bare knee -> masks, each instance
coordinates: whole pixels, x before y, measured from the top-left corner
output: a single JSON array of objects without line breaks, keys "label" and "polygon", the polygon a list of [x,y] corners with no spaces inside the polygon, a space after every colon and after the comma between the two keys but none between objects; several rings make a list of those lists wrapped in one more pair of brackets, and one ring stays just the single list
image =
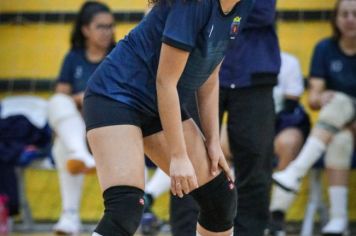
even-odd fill
[{"label": "bare knee", "polygon": [[303,142],[303,136],[301,131],[295,128],[290,128],[281,132],[276,138],[274,143],[275,147],[275,151],[276,153],[279,157],[290,156],[290,158],[294,159],[296,154],[297,154],[302,146]]}]

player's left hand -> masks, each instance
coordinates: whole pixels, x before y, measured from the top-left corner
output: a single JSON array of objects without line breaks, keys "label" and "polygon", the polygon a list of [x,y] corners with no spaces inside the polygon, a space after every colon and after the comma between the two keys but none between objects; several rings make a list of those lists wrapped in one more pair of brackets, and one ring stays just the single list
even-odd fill
[{"label": "player's left hand", "polygon": [[321,96],[321,105],[324,106],[330,102],[334,96],[335,94],[335,92],[330,90],[326,90],[328,91],[323,92]]},{"label": "player's left hand", "polygon": [[217,175],[219,171],[219,166],[225,172],[230,181],[234,181],[234,178],[231,170],[226,160],[221,147],[220,143],[215,143],[217,144],[209,144],[207,147],[208,155],[211,161],[211,174],[215,176]]}]

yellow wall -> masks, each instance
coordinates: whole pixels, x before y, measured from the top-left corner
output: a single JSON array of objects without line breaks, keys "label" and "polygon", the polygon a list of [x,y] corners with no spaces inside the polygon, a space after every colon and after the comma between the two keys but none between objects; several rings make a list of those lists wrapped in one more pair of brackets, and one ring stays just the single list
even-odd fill
[{"label": "yellow wall", "polygon": [[[26,171],[26,190],[31,209],[35,220],[57,220],[61,212],[60,197],[58,182],[58,177],[56,171],[32,170],[31,169]],[[103,208],[101,195],[96,176],[94,175],[90,175],[85,177],[83,189],[83,196],[80,211],[82,220],[87,221],[97,221],[101,216]],[[306,204],[308,200],[308,191],[309,193],[308,179],[305,178],[302,185],[301,191],[291,208],[288,212],[287,217],[288,220],[297,221],[303,220]],[[356,221],[356,201],[351,200],[356,198],[356,171],[353,171],[350,179],[349,190],[349,211],[350,221]],[[169,198],[167,193],[158,198],[154,206],[154,210],[161,218],[168,219],[169,215],[168,206]],[[324,197],[327,203],[327,197],[325,189],[325,175],[323,179],[324,191]]]},{"label": "yellow wall", "polygon": [[283,50],[291,53],[298,57],[301,63],[302,69],[304,75],[308,75],[310,61],[315,44],[322,39],[331,35],[331,28],[329,22],[302,22],[304,21],[296,22],[285,22],[281,21],[278,25],[278,32],[281,48]]},{"label": "yellow wall", "polygon": [[[24,11],[29,12],[42,12],[40,11],[49,12],[63,12],[77,11],[85,0],[0,0],[0,12],[20,12]],[[111,7],[113,11],[143,11],[147,6],[147,1],[143,0],[102,0],[101,2],[107,3]]]},{"label": "yellow wall", "polygon": [[[58,180],[57,172],[50,170],[41,170],[29,169],[25,171],[25,184],[27,196],[34,219],[39,220],[53,221],[57,220],[61,212],[61,204]],[[96,175],[86,175],[84,181],[82,198],[80,210],[81,219],[85,221],[96,221],[100,219],[103,211],[102,196],[97,179]],[[158,198],[153,208],[156,213],[161,217],[165,219],[169,218],[168,206],[169,202],[168,193],[167,193]]]},{"label": "yellow wall", "polygon": [[[0,12],[20,12],[18,11],[35,12],[42,11],[49,12],[76,11],[85,0],[0,0]],[[278,0],[277,5],[279,10],[293,10],[300,9],[309,10],[332,9],[336,0]],[[118,11],[128,11],[137,10],[141,11],[147,7],[147,0],[103,0],[102,2],[107,3],[113,10]]]},{"label": "yellow wall", "polygon": [[301,10],[299,9],[308,10],[319,10],[324,9],[328,10],[333,8],[336,1],[337,0],[277,0],[277,8],[280,10]]},{"label": "yellow wall", "polygon": [[[64,55],[67,51],[69,47],[69,40],[71,28],[71,24],[26,24],[24,25],[0,25],[0,59],[2,63],[0,63],[0,78],[19,78],[23,77],[30,78],[56,78]],[[282,22],[278,23],[278,32],[282,49],[295,55],[300,59],[304,75],[308,74],[310,59],[314,45],[321,39],[331,34],[331,30],[328,22]],[[121,39],[136,24],[125,24],[119,24],[116,28],[116,38]]]},{"label": "yellow wall", "polygon": [[[69,24],[31,24],[27,25],[0,25],[0,62],[0,78],[18,78],[22,77],[31,78],[55,78],[57,75],[63,58],[69,47],[69,42],[71,27]],[[116,27],[116,38],[121,39],[133,26],[133,24],[121,24]]]}]

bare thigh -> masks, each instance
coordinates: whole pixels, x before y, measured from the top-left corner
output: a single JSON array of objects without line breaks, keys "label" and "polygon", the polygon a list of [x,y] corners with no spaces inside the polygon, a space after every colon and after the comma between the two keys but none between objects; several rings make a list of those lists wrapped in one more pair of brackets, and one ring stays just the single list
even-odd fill
[{"label": "bare thigh", "polygon": [[283,170],[298,154],[302,147],[303,143],[303,135],[301,131],[299,129],[295,128],[286,128],[277,135],[274,141],[275,152],[279,159],[278,169]]},{"label": "bare thigh", "polygon": [[[187,149],[188,155],[192,163],[196,173],[199,186],[200,186],[208,182],[215,177],[210,174],[210,164],[202,134],[192,119],[190,119],[183,122],[183,129],[185,141]],[[166,141],[163,130],[161,132],[154,134],[144,138],[144,146],[145,152],[151,160],[165,172],[169,175],[170,157],[167,141]]]},{"label": "bare thigh", "polygon": [[144,190],[144,163],[143,140],[142,133],[139,127],[128,125],[116,125],[114,126],[110,126],[102,127],[90,130],[87,135],[89,143],[95,159],[99,181],[102,191],[103,191],[112,186],[124,185],[133,186]]}]

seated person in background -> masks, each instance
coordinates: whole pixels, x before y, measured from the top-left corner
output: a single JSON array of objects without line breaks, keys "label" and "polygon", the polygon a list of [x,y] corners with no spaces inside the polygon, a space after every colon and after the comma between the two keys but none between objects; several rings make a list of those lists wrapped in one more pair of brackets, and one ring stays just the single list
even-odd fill
[{"label": "seated person in background", "polygon": [[352,155],[354,151],[354,134],[350,131],[350,126],[355,126],[356,110],[356,13],[356,0],[338,0],[336,4],[335,15],[332,24],[334,28],[334,36],[323,40],[317,44],[313,56],[310,75],[310,84],[309,103],[312,109],[321,109],[318,120],[301,151],[295,160],[291,162],[284,171],[276,172],[273,176],[274,181],[281,187],[290,192],[298,192],[300,185],[300,180],[320,157],[325,153],[325,163],[327,170],[329,186],[330,212],[330,217],[329,221],[322,229],[323,235],[342,235],[348,231],[347,197],[348,187],[348,178]]},{"label": "seated person in background", "polygon": [[32,96],[14,96],[3,99],[0,103],[0,218],[0,235],[7,235],[11,230],[9,223],[11,217],[19,214],[19,197],[17,179],[15,171],[16,167],[20,166],[24,167],[31,163],[32,161],[41,157],[48,157],[51,143],[51,133],[47,121],[47,102],[40,98]]},{"label": "seated person in background", "polygon": [[[274,142],[274,151],[278,161],[277,170],[283,170],[298,154],[302,146],[310,131],[310,125],[309,118],[299,101],[300,97],[304,91],[304,83],[300,65],[298,59],[291,55],[286,53],[282,53],[281,56],[282,61],[280,73],[278,77],[278,83],[274,90],[274,95],[276,114],[276,136]],[[292,202],[296,194],[289,193],[285,191],[278,186],[274,186],[272,192],[270,208],[271,214],[271,219],[268,231],[270,235],[281,235],[281,232],[285,234],[284,223],[285,214],[289,206]]]},{"label": "seated person in background", "polygon": [[83,174],[95,169],[95,162],[87,147],[85,131],[85,127],[81,113],[83,98],[83,93],[86,87],[87,81],[100,63],[114,46],[114,19],[109,7],[99,2],[91,1],[87,1],[82,7],[78,15],[72,31],[71,40],[71,49],[64,59],[60,74],[56,82],[55,93],[49,100],[49,122],[56,135],[53,148],[53,155],[59,171],[59,178],[62,201],[62,213],[59,221],[54,227],[55,232],[61,234],[73,234],[80,232],[80,225],[79,210],[83,179]]}]

